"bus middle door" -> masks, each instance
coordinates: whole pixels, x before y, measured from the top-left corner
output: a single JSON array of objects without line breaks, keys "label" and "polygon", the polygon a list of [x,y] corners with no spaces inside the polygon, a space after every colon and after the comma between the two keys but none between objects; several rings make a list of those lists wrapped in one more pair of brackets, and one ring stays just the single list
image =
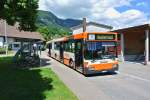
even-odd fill
[{"label": "bus middle door", "polygon": [[83,72],[83,54],[82,50],[83,44],[82,46],[83,43],[82,42],[84,41],[80,40],[76,40],[75,43],[75,69],[81,72]]}]

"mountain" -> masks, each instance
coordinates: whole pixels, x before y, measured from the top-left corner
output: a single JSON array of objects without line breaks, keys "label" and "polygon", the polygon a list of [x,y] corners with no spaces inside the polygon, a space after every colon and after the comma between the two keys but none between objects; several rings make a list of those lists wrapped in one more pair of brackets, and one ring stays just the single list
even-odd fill
[{"label": "mountain", "polygon": [[74,26],[76,26],[80,24],[81,24],[82,21],[81,20],[69,19],[62,19],[57,17],[57,16],[50,12],[46,11],[39,10],[38,13],[37,22],[36,23],[39,27],[39,25],[42,26],[46,26],[50,27],[51,26],[55,27],[68,28],[68,29]]},{"label": "mountain", "polygon": [[47,11],[43,11],[39,10],[37,14],[36,26],[38,27],[37,31],[40,32],[47,42],[48,41],[52,39],[57,38],[64,36],[66,36],[70,35],[70,30],[71,32],[70,28],[74,26],[76,26],[80,24],[81,24],[82,21],[81,20],[69,19],[63,19],[59,18],[52,13]]}]

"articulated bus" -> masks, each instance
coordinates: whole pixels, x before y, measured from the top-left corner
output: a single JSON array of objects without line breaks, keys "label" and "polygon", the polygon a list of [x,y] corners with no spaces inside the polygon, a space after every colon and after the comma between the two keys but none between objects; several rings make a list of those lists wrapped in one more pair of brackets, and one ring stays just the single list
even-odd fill
[{"label": "articulated bus", "polygon": [[53,58],[76,70],[86,75],[102,72],[114,72],[118,70],[118,66],[117,49],[117,33],[111,32],[93,32],[87,33],[89,32],[85,32],[83,33],[77,34],[66,37],[61,38],[52,40],[47,42],[48,48],[49,48],[48,55]]}]

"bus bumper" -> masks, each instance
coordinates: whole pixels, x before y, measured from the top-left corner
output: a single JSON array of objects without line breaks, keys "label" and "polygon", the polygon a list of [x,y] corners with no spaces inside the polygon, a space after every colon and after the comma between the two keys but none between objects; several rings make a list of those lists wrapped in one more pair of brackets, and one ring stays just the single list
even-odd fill
[{"label": "bus bumper", "polygon": [[97,70],[86,68],[85,67],[85,71],[84,74],[87,75],[95,74],[105,72],[112,72],[112,73],[119,70],[119,65],[117,64],[116,66],[111,68],[111,69]]}]

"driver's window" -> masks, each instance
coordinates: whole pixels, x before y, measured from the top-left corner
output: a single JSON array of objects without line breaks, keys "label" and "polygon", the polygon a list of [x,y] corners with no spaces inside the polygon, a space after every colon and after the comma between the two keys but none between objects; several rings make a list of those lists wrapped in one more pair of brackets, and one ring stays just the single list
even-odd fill
[{"label": "driver's window", "polygon": [[77,44],[77,49],[80,50],[81,48],[81,43],[79,41]]}]

